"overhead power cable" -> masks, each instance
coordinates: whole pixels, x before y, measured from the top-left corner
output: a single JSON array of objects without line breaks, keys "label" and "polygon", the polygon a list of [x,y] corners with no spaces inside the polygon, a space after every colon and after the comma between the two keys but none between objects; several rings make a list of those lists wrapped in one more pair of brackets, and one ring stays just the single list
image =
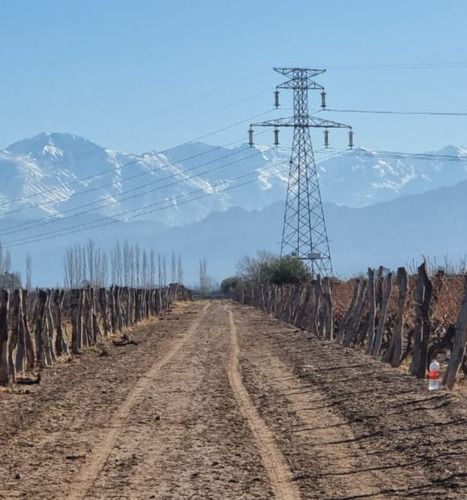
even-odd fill
[{"label": "overhead power cable", "polygon": [[[223,180],[212,186],[214,188],[212,192],[206,193],[202,188],[189,193],[167,200],[163,200],[130,210],[121,212],[118,216],[125,215],[125,221],[131,220],[144,215],[165,210],[172,207],[174,202],[179,206],[203,198],[228,191],[257,181],[257,170],[243,175],[232,178],[227,181]],[[73,225],[69,227],[48,232],[39,235],[17,239],[4,243],[4,246],[8,248],[26,244],[59,237],[89,229],[93,229],[104,226],[123,222],[122,220],[116,219],[111,219],[102,217],[96,220]],[[256,176],[253,180],[231,186],[232,183],[252,176]],[[277,167],[273,165],[262,170],[271,170]],[[284,173],[289,166],[283,165]],[[262,153],[256,151],[251,157]],[[203,193],[196,197],[192,196],[199,192]],[[161,209],[159,205],[165,205]]]},{"label": "overhead power cable", "polygon": [[458,69],[467,68],[467,61],[447,61],[443,62],[413,63],[378,64],[346,66],[328,66],[327,71],[356,70],[410,70],[443,69]]},{"label": "overhead power cable", "polygon": [[[82,205],[63,211],[62,214],[73,212],[82,208],[86,207],[86,209],[61,218],[50,216],[40,220],[33,220],[6,227],[0,230],[0,236],[6,236],[10,234],[15,234],[26,231],[32,228],[41,227],[56,223],[60,223],[67,220],[94,212],[99,209],[105,208],[111,206],[152,193],[160,191],[165,188],[171,187],[196,178],[201,175],[205,175],[228,167],[246,160],[249,156],[204,171],[192,176],[187,176],[142,193],[126,196],[130,193],[164,181],[176,178],[176,174],[157,179],[148,184],[125,191],[124,196],[116,200],[105,202],[99,200],[86,205]],[[369,150],[370,154],[376,153],[381,156],[389,157],[398,159],[409,158],[420,160],[467,161],[467,157],[461,157],[449,155],[443,155],[424,153],[411,153]],[[337,156],[347,151],[346,155],[353,156],[357,156],[361,154],[360,152],[334,148],[324,148],[315,152],[318,154],[322,154],[322,158],[317,162],[317,165],[327,160]],[[232,153],[205,163],[183,173],[201,168],[226,158],[232,157],[244,152],[246,150],[239,150]],[[259,136],[266,132],[260,132]],[[227,178],[224,182],[228,182]]]},{"label": "overhead power cable", "polygon": [[[238,143],[245,141],[245,137],[222,146],[214,147],[214,148],[182,159],[174,163],[165,160],[164,167],[171,167],[215,152],[231,146]],[[122,180],[113,180],[113,181],[88,188],[77,192],[70,196],[66,201],[94,192],[106,187],[111,187],[119,184]],[[125,182],[150,175],[159,171],[158,167],[129,176],[124,179]],[[125,190],[125,194],[140,189],[144,189],[148,186],[166,179],[174,177],[176,173],[130,189]],[[4,212],[3,216],[12,214],[30,209],[36,209],[38,205],[32,205],[28,207],[21,207]],[[62,211],[61,213],[67,213],[78,209],[82,206],[88,207],[100,202],[98,201],[85,204]],[[196,170],[207,164],[206,163],[180,172],[180,175]],[[41,208],[45,206],[56,204],[57,200],[50,200],[40,204]],[[217,160],[223,159],[233,155],[238,154],[238,150],[234,152],[220,157]],[[45,218],[56,218],[52,215]],[[166,159],[160,158],[161,162]],[[141,160],[136,161],[141,163]]]},{"label": "overhead power cable", "polygon": [[331,112],[348,113],[376,114],[401,115],[410,115],[449,116],[467,116],[467,112],[445,112],[423,111],[403,111],[381,110],[368,110],[346,109],[329,109],[327,107],[325,111]]},{"label": "overhead power cable", "polygon": [[[146,188],[151,185],[158,184],[163,181],[176,178],[176,175],[172,175],[161,178],[141,186],[131,189],[125,191],[123,196],[118,199],[105,202],[98,200],[82,206],[88,207],[84,210],[59,218],[50,216],[42,220],[26,221],[24,223],[12,225],[0,230],[0,236],[5,236],[11,234],[16,234],[30,229],[31,225],[33,228],[42,227],[51,224],[68,220],[72,218],[88,214],[94,212],[98,209],[116,205],[126,201],[160,191],[165,188],[171,187],[197,178],[201,175],[206,175],[244,161],[258,154],[251,155],[211,168],[192,176],[184,176],[181,178],[149,190],[129,196],[126,194]],[[224,156],[221,159],[232,157],[249,150],[239,150]],[[218,163],[219,159],[214,159],[204,164],[204,166],[214,163]],[[82,207],[76,207],[64,211],[63,213],[72,212]],[[196,169],[202,167],[203,165],[196,167]]]},{"label": "overhead power cable", "polygon": [[[229,183],[245,178],[256,175],[258,171],[254,171],[226,181],[220,181],[212,192],[206,193],[201,189],[168,200],[164,200],[128,211],[124,211],[116,216],[126,215],[125,221],[131,220],[146,214],[162,211],[172,207],[174,200],[178,206],[203,198],[249,184],[257,181],[256,177],[250,181],[230,187],[219,189]],[[78,224],[39,235],[27,237],[7,243],[6,246],[11,247],[44,240],[44,239],[55,238],[99,227],[124,222],[119,219],[112,219],[105,217],[101,217],[96,220]],[[260,170],[264,171],[262,172],[275,169],[277,165],[271,165]],[[284,164],[283,170],[277,173],[284,174],[288,171],[288,165]],[[205,193],[192,199],[193,195],[200,191]],[[164,207],[155,209],[152,207],[167,204]],[[258,151],[250,156],[255,156],[262,153]],[[318,154],[326,150],[321,149],[315,152]],[[341,150],[334,154],[340,154]],[[180,203],[181,198],[185,200]],[[150,210],[146,210],[149,206]]]},{"label": "overhead power cable", "polygon": [[[33,198],[37,196],[55,192],[59,188],[71,187],[72,186],[81,183],[86,182],[101,176],[115,171],[115,166],[111,167],[112,168],[102,170],[94,174],[82,178],[78,178],[69,182],[63,183],[56,187],[37,191],[29,195],[13,199],[8,202],[0,203],[0,208],[13,204],[23,202],[28,199]],[[177,148],[197,142],[245,123],[249,123],[253,119],[270,113],[273,109],[260,113],[248,118],[233,123],[190,140],[159,152],[153,152],[154,155],[163,155]],[[141,161],[140,157],[118,166],[121,168],[125,168]],[[65,158],[64,160],[56,163],[56,165],[65,164],[67,160]],[[28,207],[22,207],[22,210],[30,208]],[[198,155],[206,154],[204,152]],[[218,149],[222,149],[221,145]]]},{"label": "overhead power cable", "polygon": [[[171,208],[175,200],[178,206],[233,189],[250,184],[257,181],[256,176],[253,180],[229,187],[226,184],[242,179],[257,175],[257,171],[251,172],[226,181],[220,181],[212,192],[208,193],[201,189],[167,200],[163,200],[128,211],[124,211],[116,216],[126,215],[125,222],[151,213],[158,212]],[[99,227],[124,222],[119,219],[111,219],[106,217],[102,217],[96,220],[78,224],[73,226],[48,232],[40,235],[32,236],[14,240],[8,243],[4,246],[12,247],[44,240],[44,239],[55,238]],[[272,165],[262,169],[263,172],[276,169],[277,165]],[[283,171],[279,171],[279,174],[286,174],[288,170],[288,165],[282,164]],[[191,197],[198,192],[204,192],[199,197]],[[322,149],[315,152],[318,154],[326,150]],[[160,208],[153,208],[163,204],[167,205]],[[253,156],[262,153],[256,152]]]},{"label": "overhead power cable", "polygon": [[[467,151],[466,156],[444,155],[440,154],[424,153],[396,152],[387,151],[379,150],[368,150],[368,154],[377,154],[381,156],[385,156],[398,159],[405,158],[410,158],[418,160],[430,161],[437,160],[443,161],[462,162],[467,162]],[[350,156],[358,156],[362,153],[356,150],[345,153]]]}]

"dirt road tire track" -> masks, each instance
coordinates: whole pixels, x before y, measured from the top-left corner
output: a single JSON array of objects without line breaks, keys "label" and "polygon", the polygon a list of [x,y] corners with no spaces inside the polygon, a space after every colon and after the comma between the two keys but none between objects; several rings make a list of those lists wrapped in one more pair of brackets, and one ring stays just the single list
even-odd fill
[{"label": "dirt road tire track", "polygon": [[227,306],[226,308],[229,318],[231,337],[231,350],[228,368],[228,376],[234,394],[243,416],[247,420],[271,483],[271,486],[277,499],[284,500],[300,500],[300,495],[295,485],[291,482],[292,474],[288,466],[287,461],[275,442],[274,435],[259,415],[253,404],[245,387],[242,381],[242,377],[239,368],[239,348],[236,327],[232,311]]},{"label": "dirt road tire track", "polygon": [[203,319],[210,304],[206,304],[201,313],[194,321],[184,336],[177,340],[161,359],[157,360],[145,374],[145,375],[138,380],[116,412],[109,423],[107,431],[101,442],[96,443],[92,452],[86,460],[78,477],[78,480],[71,484],[67,497],[70,500],[80,500],[84,498],[98,476],[111,452],[113,446],[118,435],[122,430],[134,404],[160,370],[165,366],[182,347],[190,336],[196,331]]},{"label": "dirt road tire track", "polygon": [[215,301],[177,304],[171,313],[135,329],[131,334],[140,344],[118,349],[107,339],[108,356],[100,356],[96,350],[44,370],[42,383],[36,387],[0,391],[0,499],[61,500],[67,498],[93,500],[243,500],[290,499],[337,500],[376,499],[465,500],[467,496],[467,400],[463,392],[428,394],[425,381],[418,381],[355,351],[325,342],[248,307]]}]

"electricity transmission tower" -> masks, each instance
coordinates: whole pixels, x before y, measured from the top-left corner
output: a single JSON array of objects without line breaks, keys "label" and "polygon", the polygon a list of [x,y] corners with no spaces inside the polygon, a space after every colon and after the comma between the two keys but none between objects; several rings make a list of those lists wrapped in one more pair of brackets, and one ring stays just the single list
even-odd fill
[{"label": "electricity transmission tower", "polygon": [[[279,127],[293,127],[293,142],[290,162],[288,186],[284,216],[281,250],[281,257],[294,256],[305,261],[312,272],[312,276],[319,274],[326,276],[332,275],[332,264],[319,184],[309,128],[324,128],[324,145],[328,148],[329,140],[329,128],[349,128],[349,147],[353,147],[353,135],[351,126],[310,116],[308,106],[308,90],[321,90],[321,108],[326,108],[324,87],[310,79],[325,72],[325,70],[298,68],[274,68],[275,71],[289,78],[286,82],[277,85],[276,89],[293,89],[293,101],[294,117],[280,119],[251,124],[249,131],[249,145],[253,147],[253,127],[274,127],[274,145],[278,146]],[[275,108],[279,107],[279,90],[275,90]]]}]

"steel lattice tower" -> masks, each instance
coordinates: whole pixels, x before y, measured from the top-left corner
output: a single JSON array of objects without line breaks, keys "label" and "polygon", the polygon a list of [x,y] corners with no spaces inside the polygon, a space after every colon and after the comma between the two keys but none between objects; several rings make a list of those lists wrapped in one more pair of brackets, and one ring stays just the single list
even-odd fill
[{"label": "steel lattice tower", "polygon": [[[352,147],[353,138],[350,126],[310,116],[308,105],[308,89],[321,90],[322,101],[321,106],[325,108],[325,88],[310,79],[326,70],[299,68],[274,68],[275,71],[290,79],[279,85],[275,89],[293,89],[293,117],[251,124],[249,132],[249,144],[253,145],[253,127],[258,126],[274,127],[274,145],[278,145],[279,127],[294,127],[289,173],[288,187],[285,207],[281,248],[281,256],[295,256],[307,262],[313,276],[320,274],[324,276],[332,276],[332,264],[319,184],[310,132],[310,128],[325,128],[325,146],[328,145],[328,128],[349,128],[349,146]],[[278,96],[280,91],[275,91],[275,106],[279,106]]]}]

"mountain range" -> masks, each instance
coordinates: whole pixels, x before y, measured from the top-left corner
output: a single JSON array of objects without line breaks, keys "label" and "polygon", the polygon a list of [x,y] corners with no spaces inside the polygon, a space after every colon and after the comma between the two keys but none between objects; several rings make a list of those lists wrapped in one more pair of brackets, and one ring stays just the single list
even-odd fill
[{"label": "mountain range", "polygon": [[[118,152],[101,147],[84,138],[68,134],[43,134],[17,142],[0,152],[0,239],[4,245],[11,246],[15,263],[20,269],[28,251],[33,256],[34,271],[38,284],[51,285],[62,279],[63,252],[68,246],[91,237],[104,248],[108,248],[118,239],[136,242],[163,252],[177,251],[193,270],[185,275],[194,283],[199,258],[206,256],[210,273],[218,280],[234,272],[235,262],[243,256],[264,249],[279,253],[284,202],[287,186],[289,154],[283,150],[262,146],[250,148],[245,144],[232,148],[219,147],[197,142],[184,144],[163,152],[138,155]],[[467,206],[467,150],[461,147],[447,146],[440,151],[418,154],[372,151],[361,148],[343,152],[328,150],[317,155],[317,165],[335,268],[338,274],[347,275],[364,270],[367,265],[402,265],[422,254],[457,259],[463,256],[467,247],[466,229],[463,215]]]}]

